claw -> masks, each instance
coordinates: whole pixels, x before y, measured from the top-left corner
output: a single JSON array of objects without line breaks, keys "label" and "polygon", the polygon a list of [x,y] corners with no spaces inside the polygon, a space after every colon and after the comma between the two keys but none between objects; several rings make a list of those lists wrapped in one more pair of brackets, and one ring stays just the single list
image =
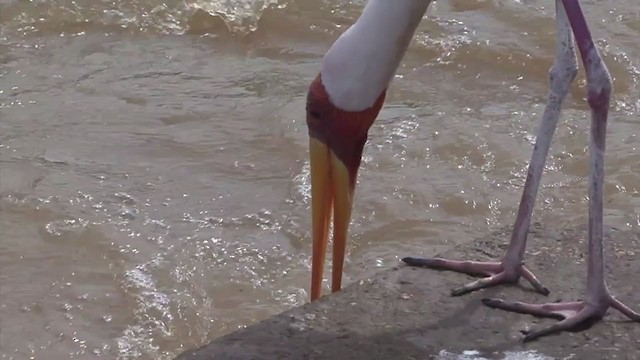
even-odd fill
[{"label": "claw", "polygon": [[581,301],[575,302],[536,304],[531,304],[519,302],[509,302],[499,299],[482,299],[483,304],[491,308],[497,309],[540,317],[552,318],[560,321],[550,326],[537,330],[528,332],[522,342],[528,342],[544,336],[559,332],[575,330],[583,326],[587,327],[602,319],[609,307],[616,308],[633,321],[640,321],[640,314],[636,313],[608,294],[604,297],[610,300],[598,305],[591,305]]},{"label": "claw", "polygon": [[505,272],[500,272],[500,273],[484,278],[480,279],[451,291],[451,296],[460,296],[480,289],[495,286],[507,282]]},{"label": "claw", "polygon": [[581,302],[565,303],[550,303],[542,305],[536,305],[519,302],[509,302],[499,299],[486,298],[482,300],[483,304],[491,308],[514,312],[522,314],[527,314],[535,316],[553,318],[559,320],[563,320],[572,315],[571,312],[577,312],[576,308],[581,308]]},{"label": "claw", "polygon": [[417,267],[424,267],[437,270],[446,270],[455,271],[471,275],[479,275],[490,276],[496,274],[502,269],[500,263],[490,262],[464,261],[448,260],[437,258],[420,258],[406,257],[401,260],[407,264],[407,265]]},{"label": "claw", "polygon": [[533,286],[536,291],[537,292],[545,296],[547,296],[550,294],[550,290],[541,283],[534,274],[523,265],[521,268],[522,272],[522,276]]},{"label": "claw", "polygon": [[453,271],[463,273],[474,276],[485,276],[485,278],[477,280],[473,282],[452,290],[451,296],[460,296],[480,289],[487,288],[503,284],[507,284],[516,283],[521,276],[531,283],[535,291],[546,296],[550,293],[549,289],[543,286],[537,278],[524,265],[518,264],[517,266],[503,265],[503,263],[497,262],[461,261],[436,258],[420,258],[406,257],[401,260],[410,266],[423,267],[438,270]]},{"label": "claw", "polygon": [[619,311],[631,320],[635,322],[640,322],[640,313],[638,313],[632,310],[614,297],[610,296],[611,307]]},{"label": "claw", "polygon": [[524,337],[523,343],[529,342],[541,337],[564,331],[569,331],[586,324],[594,320],[598,320],[596,312],[585,307],[583,310],[572,316],[550,326],[531,332]]}]

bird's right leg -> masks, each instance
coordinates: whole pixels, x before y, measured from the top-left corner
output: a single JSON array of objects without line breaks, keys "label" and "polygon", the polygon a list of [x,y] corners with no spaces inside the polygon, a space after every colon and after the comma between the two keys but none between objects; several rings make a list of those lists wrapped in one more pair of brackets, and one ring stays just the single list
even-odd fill
[{"label": "bird's right leg", "polygon": [[508,248],[504,256],[500,262],[485,262],[449,260],[437,258],[417,258],[407,257],[402,259],[407,265],[460,272],[472,275],[482,275],[486,277],[453,290],[451,295],[455,296],[462,295],[483,288],[509,283],[515,283],[522,277],[529,281],[537,292],[548,295],[550,291],[541,284],[531,271],[524,266],[524,257],[528,232],[532,214],[544,167],[553,135],[557,125],[563,101],[569,91],[570,86],[577,73],[578,66],[571,29],[568,25],[564,8],[556,12],[557,32],[555,61],[549,72],[550,82],[550,93],[537,134],[520,203]]}]

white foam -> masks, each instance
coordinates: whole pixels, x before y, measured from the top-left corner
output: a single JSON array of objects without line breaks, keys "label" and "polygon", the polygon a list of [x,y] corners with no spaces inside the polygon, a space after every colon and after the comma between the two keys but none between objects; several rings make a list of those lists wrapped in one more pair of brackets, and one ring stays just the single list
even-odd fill
[{"label": "white foam", "polygon": [[160,291],[151,273],[151,269],[158,267],[162,259],[158,256],[148,262],[127,271],[125,275],[125,285],[128,293],[137,300],[134,312],[135,320],[123,332],[121,336],[116,339],[119,350],[118,359],[134,359],[144,355],[150,355],[154,358],[160,358],[159,346],[154,342],[154,337],[161,336],[168,337],[173,335],[170,322],[174,319],[170,310],[171,301],[168,295]]},{"label": "white foam", "polygon": [[[459,354],[452,353],[442,349],[435,359],[438,360],[489,360],[489,358],[484,357],[478,350],[466,350]],[[542,354],[541,354],[534,350],[530,350],[528,351],[515,352],[511,351],[503,352],[501,360],[556,360],[555,358]],[[491,359],[498,359],[492,356]],[[564,359],[570,359],[570,357]]]}]

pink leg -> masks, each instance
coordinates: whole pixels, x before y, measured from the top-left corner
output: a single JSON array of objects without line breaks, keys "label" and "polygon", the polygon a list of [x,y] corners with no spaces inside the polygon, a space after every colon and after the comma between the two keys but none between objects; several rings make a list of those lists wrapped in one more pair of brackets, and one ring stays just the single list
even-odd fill
[{"label": "pink leg", "polygon": [[608,290],[604,276],[603,239],[603,196],[605,139],[610,97],[612,92],[612,82],[608,71],[593,42],[583,14],[577,0],[556,0],[557,14],[573,31],[587,73],[588,101],[592,113],[590,147],[591,158],[589,180],[589,223],[588,246],[587,281],[586,300],[578,302],[535,305],[516,302],[507,302],[496,299],[485,299],[482,303],[493,308],[539,316],[556,318],[562,321],[551,326],[529,333],[523,341],[530,341],[542,336],[571,329],[600,320],[604,317],[609,307],[615,308],[633,321],[640,322],[640,314],[635,312],[613,297]]},{"label": "pink leg", "polygon": [[529,281],[536,291],[544,295],[548,295],[549,291],[524,265],[524,257],[528,233],[532,214],[544,167],[555,129],[559,119],[562,103],[569,91],[570,86],[577,73],[578,66],[573,43],[571,30],[565,16],[557,15],[557,21],[558,27],[556,57],[555,62],[550,71],[550,85],[551,89],[546,107],[538,130],[518,211],[508,249],[500,262],[463,262],[439,259],[420,259],[408,257],[401,259],[409,265],[425,267],[433,269],[455,271],[475,275],[487,275],[488,277],[466,285],[452,291],[452,295],[457,296],[479,289],[507,283],[516,283],[522,277]]}]

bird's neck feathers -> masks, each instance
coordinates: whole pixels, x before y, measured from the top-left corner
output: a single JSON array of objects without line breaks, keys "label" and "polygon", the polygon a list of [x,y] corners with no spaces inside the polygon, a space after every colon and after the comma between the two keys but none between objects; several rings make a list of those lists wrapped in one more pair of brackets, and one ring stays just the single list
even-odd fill
[{"label": "bird's neck feathers", "polygon": [[431,0],[369,0],[358,20],[344,33],[339,37],[326,54],[323,60],[321,72],[323,83],[332,103],[339,108],[346,111],[360,111],[371,107],[386,89],[394,75],[405,53],[417,27]]}]

